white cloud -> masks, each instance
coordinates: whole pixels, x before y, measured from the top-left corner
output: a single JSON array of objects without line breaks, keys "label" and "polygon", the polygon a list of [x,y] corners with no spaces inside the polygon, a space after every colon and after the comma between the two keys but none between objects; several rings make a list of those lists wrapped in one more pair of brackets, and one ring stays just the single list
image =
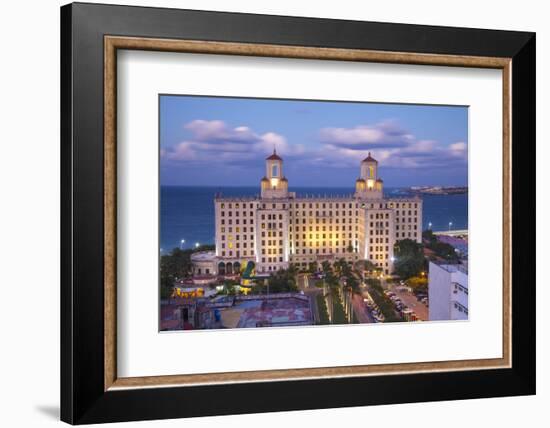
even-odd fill
[{"label": "white cloud", "polygon": [[332,167],[357,168],[361,160],[371,152],[383,167],[402,168],[427,168],[465,165],[467,158],[467,144],[461,141],[446,145],[433,140],[419,140],[409,132],[403,129],[394,121],[386,121],[372,125],[364,124],[349,128],[322,128],[319,133],[320,146],[314,149],[308,148],[302,144],[289,144],[284,136],[272,131],[260,134],[249,127],[242,125],[231,127],[221,120],[195,120],[184,125],[191,134],[190,138],[175,145],[161,150],[161,158],[172,161],[187,161],[208,164],[221,163],[239,166],[247,165],[258,166],[258,159],[262,159],[276,149],[281,156],[291,159],[294,166],[323,165]]},{"label": "white cloud", "polygon": [[255,159],[259,156],[265,156],[275,149],[283,155],[290,155],[303,151],[303,145],[289,145],[284,136],[273,132],[269,132],[262,134],[257,134],[250,128],[246,126],[229,127],[225,122],[218,120],[209,121],[203,120],[195,120],[186,124],[184,128],[190,131],[192,135],[190,139],[181,142],[169,148],[162,148],[161,157],[168,160],[179,161],[202,161],[212,163],[221,161],[227,163],[236,162],[240,163],[249,159]]}]

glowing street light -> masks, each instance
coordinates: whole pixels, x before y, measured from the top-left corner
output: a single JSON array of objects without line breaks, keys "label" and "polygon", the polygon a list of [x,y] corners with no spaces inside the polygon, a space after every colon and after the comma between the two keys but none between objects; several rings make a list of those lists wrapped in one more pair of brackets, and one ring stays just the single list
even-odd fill
[{"label": "glowing street light", "polygon": [[393,255],[392,257],[390,257],[391,262],[393,263],[396,259]]},{"label": "glowing street light", "polygon": [[428,225],[429,229],[433,228],[432,227],[432,222],[429,222]]},{"label": "glowing street light", "polygon": [[452,222],[449,222],[449,231],[450,231],[453,224]]},{"label": "glowing street light", "polygon": [[196,249],[197,248],[200,246],[199,242],[196,242],[195,245]]},{"label": "glowing street light", "polygon": [[185,244],[185,240],[183,239],[181,239],[180,244],[180,249],[183,249],[183,245]]}]

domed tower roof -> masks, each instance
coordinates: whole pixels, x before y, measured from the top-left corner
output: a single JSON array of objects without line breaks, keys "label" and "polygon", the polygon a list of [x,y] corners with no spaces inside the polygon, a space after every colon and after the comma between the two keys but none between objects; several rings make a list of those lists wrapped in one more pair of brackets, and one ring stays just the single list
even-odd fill
[{"label": "domed tower roof", "polygon": [[269,184],[269,182],[268,178],[264,176],[261,180],[261,182],[268,182]]},{"label": "domed tower roof", "polygon": [[280,180],[283,182],[288,182],[287,178],[285,177],[284,177]]},{"label": "domed tower roof", "polygon": [[356,181],[356,183],[365,183],[365,180],[361,178],[358,178]]},{"label": "domed tower roof", "polygon": [[361,162],[373,162],[377,164],[378,163],[377,160],[372,157],[371,156],[371,152],[368,152],[368,156]]},{"label": "domed tower roof", "polygon": [[277,160],[282,161],[282,158],[280,157],[276,154],[276,150],[274,148],[273,152],[274,153],[265,159],[268,160]]},{"label": "domed tower roof", "polygon": [[379,178],[375,181],[378,182],[383,183],[383,180],[380,178]]}]

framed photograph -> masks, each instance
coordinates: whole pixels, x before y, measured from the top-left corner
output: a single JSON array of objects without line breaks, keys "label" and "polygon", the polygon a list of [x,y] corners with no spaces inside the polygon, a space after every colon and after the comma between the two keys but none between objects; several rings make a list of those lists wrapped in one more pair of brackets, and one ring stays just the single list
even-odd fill
[{"label": "framed photograph", "polygon": [[62,169],[61,418],[75,424],[535,394],[535,37],[534,33],[87,4],[76,4],[61,7],[61,143]]}]

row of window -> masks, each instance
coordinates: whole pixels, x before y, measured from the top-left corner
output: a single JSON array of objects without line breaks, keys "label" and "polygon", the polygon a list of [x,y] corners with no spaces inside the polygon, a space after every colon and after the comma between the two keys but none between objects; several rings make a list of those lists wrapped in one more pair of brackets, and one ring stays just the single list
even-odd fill
[{"label": "row of window", "polygon": [[460,312],[462,312],[468,315],[468,309],[460,304],[455,302],[454,304],[454,308],[458,310]]},{"label": "row of window", "polygon": [[[268,246],[272,246],[277,245],[277,241],[275,240],[267,240],[267,244]],[[283,240],[279,240],[278,243],[278,245],[283,246]],[[266,241],[264,240],[261,241],[262,246],[264,246],[266,245]]]},{"label": "row of window", "polygon": [[[228,216],[231,217],[232,217],[232,215],[233,211],[228,211]],[[225,217],[225,211],[221,211],[221,217]],[[239,217],[239,211],[235,211],[235,217]],[[246,217],[247,212],[245,211],[243,211],[242,214],[243,217]],[[252,211],[250,211],[250,217],[252,217],[254,216],[254,212]]]},{"label": "row of window", "polygon": [[[315,211],[315,217],[338,217],[342,216],[343,217],[356,215],[354,216],[359,216],[359,212],[356,210],[354,214],[353,211],[335,211],[333,215],[333,211],[328,211],[328,215],[326,211]],[[290,215],[298,217],[300,216],[300,211],[292,211]],[[308,216],[307,212],[303,211],[301,215],[303,217],[304,217]],[[313,211],[309,211],[309,217],[313,217]]]},{"label": "row of window", "polygon": [[[284,219],[282,214],[278,214],[278,217],[277,214],[268,214],[267,216],[268,220],[274,220],[278,218],[280,220]],[[266,216],[265,214],[262,214],[261,217],[262,220],[265,220]]]},{"label": "row of window", "polygon": [[[270,229],[276,229],[277,227],[277,223],[267,223],[267,228]],[[261,223],[261,228],[264,229],[266,228],[266,223]],[[278,226],[281,230],[283,227],[283,223],[279,223]]]},{"label": "row of window", "polygon": [[457,283],[454,283],[454,288],[455,292],[460,291],[468,295],[468,288],[465,287]]},{"label": "row of window", "polygon": [[[305,209],[306,207],[313,208],[335,208],[353,208],[366,207],[366,203],[343,203],[345,202],[338,203],[326,202],[320,203],[318,202],[314,203],[297,202],[288,204],[288,208]],[[377,209],[398,208],[417,208],[418,203],[404,202],[387,202],[383,203],[370,203],[370,208],[372,209],[379,208]],[[254,210],[255,204],[253,203],[227,203],[227,209],[246,209],[247,207]],[[265,209],[271,204],[271,209],[287,209],[287,203],[271,203],[273,204],[262,203],[260,208]],[[226,203],[221,203],[219,208],[224,209],[226,208]]]},{"label": "row of window", "polygon": [[306,249],[304,248],[302,249],[290,250],[290,254],[300,255],[300,250],[302,255],[303,254],[331,254],[338,253],[343,254],[348,253],[348,248],[346,247],[342,247],[340,248],[334,248],[334,251],[331,247],[330,249],[324,248],[316,248],[314,249],[310,248]]},{"label": "row of window", "polygon": [[[375,244],[382,243],[389,243],[389,238],[386,237],[386,238],[370,238],[369,241],[370,244],[377,243]],[[385,241],[383,240],[385,239]]]},{"label": "row of window", "polygon": [[[309,226],[307,230],[306,226],[302,226],[302,229],[300,229],[300,226],[296,226],[294,231],[298,232],[301,230],[305,232],[305,231],[309,230],[309,232],[313,232],[313,226]],[[320,226],[315,226],[315,231],[327,231],[327,230],[326,226],[322,226],[320,230]],[[347,230],[351,231],[353,230],[351,225],[349,225]],[[334,231],[339,231],[339,226],[335,226]],[[328,232],[332,232],[333,231],[332,227],[329,226]],[[290,226],[288,231],[292,232],[293,231],[292,226]],[[346,231],[346,226],[342,226],[342,231]],[[358,231],[358,226],[355,226],[355,230]]]},{"label": "row of window", "polygon": [[[401,223],[414,223],[418,221],[416,220],[418,219],[409,217],[407,218],[402,218],[401,221],[402,219]],[[397,218],[395,219],[396,223],[400,223],[400,218]]]},{"label": "row of window", "polygon": [[[241,244],[240,242],[232,243],[234,242],[229,242],[227,245],[228,248],[231,249],[235,246],[235,248],[241,248]],[[247,248],[247,242],[243,242],[242,244],[242,248]],[[223,241],[221,245],[223,250],[224,248],[225,250],[226,246],[225,241],[224,243]],[[253,243],[250,243],[250,248],[254,248],[254,247]]]},{"label": "row of window", "polygon": [[[332,221],[327,222],[332,223],[339,224],[341,219],[341,223],[359,223],[359,219],[357,218],[354,219],[350,218],[346,220],[346,217],[336,218]],[[309,217],[309,223],[311,224],[315,223],[316,224],[325,224],[327,223],[325,218],[321,218],[319,222],[319,218],[318,218]],[[402,219],[401,223],[414,223],[419,220],[416,218],[407,217]],[[227,224],[232,225],[234,220],[228,218]],[[253,225],[255,221],[252,219],[248,219],[248,224]],[[222,226],[226,224],[225,219],[222,218],[220,222]],[[235,224],[240,226],[240,219],[235,219]],[[242,224],[245,225],[247,224],[247,219],[242,219]],[[300,219],[295,219],[295,224],[300,224]],[[302,224],[306,224],[306,218],[302,218]],[[400,218],[395,218],[396,223],[400,223]],[[289,219],[289,224],[293,224],[293,218]],[[389,222],[385,222],[387,227],[389,224]],[[370,222],[372,227],[373,222]],[[282,228],[282,223],[278,223],[281,225]],[[377,225],[380,222],[376,222]]]},{"label": "row of window", "polygon": [[[243,226],[247,224],[247,219],[243,219],[242,222]],[[239,219],[235,219],[235,224],[238,225],[240,224],[240,220]],[[253,219],[249,219],[249,224],[252,225],[254,224],[254,220]],[[231,225],[233,224],[232,219],[228,219],[228,223],[227,224]],[[225,225],[225,219],[221,219],[221,225]]]},{"label": "row of window", "polygon": [[[403,229],[401,230],[417,230],[417,224],[412,225],[410,224],[408,225],[403,225]],[[395,231],[400,230],[400,225],[396,225]]]},{"label": "row of window", "polygon": [[[232,249],[227,252],[224,250],[222,250],[221,255],[223,257],[227,257],[225,256],[232,257],[234,256]],[[253,257],[254,255],[254,251],[252,250],[249,252],[246,251],[248,250],[244,250],[242,254],[243,257],[247,257],[248,256]],[[241,257],[241,253],[238,249],[235,253],[235,257]]]},{"label": "row of window", "polygon": [[[302,224],[310,223],[311,224],[315,223],[316,224],[320,224],[332,223],[339,224],[341,219],[341,223],[346,223],[346,218],[344,217],[340,219],[341,218],[335,218],[334,220],[330,221],[325,221],[328,219],[324,218],[319,219],[319,218],[310,217],[308,222],[307,223],[306,218],[302,218]],[[353,219],[349,218],[347,222],[348,223],[359,223],[359,219],[357,218]],[[300,224],[300,219],[295,219],[295,224]],[[289,219],[289,224],[293,224],[293,218]]]},{"label": "row of window", "polygon": [[[235,240],[239,241],[240,239],[241,241],[241,235],[237,234],[236,236],[235,234]],[[226,239],[226,235],[221,235],[221,241],[225,241]],[[233,236],[229,234],[228,238],[229,242],[233,240]],[[242,240],[246,240],[247,239],[247,235],[242,235]],[[252,242],[254,238],[254,236],[253,235],[249,235],[249,238]]]},{"label": "row of window", "polygon": [[[396,212],[396,217],[398,217],[400,216],[400,212],[398,209]],[[413,215],[411,210],[408,210],[408,216],[409,216]],[[414,216],[417,216],[417,210],[414,210]],[[405,211],[403,211],[402,214],[403,216],[407,215]]]},{"label": "row of window", "polygon": [[370,215],[370,219],[381,219],[386,218],[384,219],[389,219],[389,213],[385,212],[387,213],[377,213],[375,214],[371,213]]},{"label": "row of window", "polygon": [[389,222],[385,221],[387,222],[378,221],[374,222],[371,221],[369,224],[370,228],[377,227],[377,228],[384,227],[389,227]]},{"label": "row of window", "polygon": [[[388,257],[388,253],[378,253],[376,254],[370,254],[369,260],[387,260],[389,256]],[[387,264],[386,265],[387,267]]]},{"label": "row of window", "polygon": [[369,235],[389,235],[389,229],[370,229],[369,231]]},{"label": "row of window", "polygon": [[[415,238],[416,233],[406,232],[401,232],[401,238]],[[398,231],[396,234],[396,238],[399,238],[400,233]]]},{"label": "row of window", "polygon": [[261,252],[262,255],[270,254],[283,254],[283,249],[281,248],[269,248],[266,250],[267,249],[262,249]]},{"label": "row of window", "polygon": [[[246,240],[254,241],[254,235],[242,235],[238,234],[228,236],[224,234],[221,236],[222,248],[225,248],[225,241],[243,241],[243,248],[247,246]],[[271,232],[266,233],[262,231],[261,238],[269,237],[283,237],[283,232]],[[369,238],[369,243],[389,243],[389,238],[373,238]],[[315,234],[315,239],[313,234],[309,234],[309,240],[327,239],[327,234]],[[406,233],[404,232],[400,233],[396,232],[396,238],[415,237],[415,232],[411,236],[411,232]],[[377,230],[370,233],[373,235],[388,235],[388,230]],[[308,234],[302,234],[302,240],[306,241]],[[333,238],[339,239],[341,234],[335,233]],[[334,234],[330,233],[328,235],[328,239],[332,239]],[[348,238],[352,238],[353,234],[348,232]],[[295,244],[297,246],[302,246],[298,240]],[[290,234],[289,239],[292,241],[294,235]],[[300,235],[296,234],[295,239],[300,239]],[[341,233],[342,238],[346,237],[345,233]],[[355,239],[358,239],[358,234],[355,232]],[[237,248],[239,248],[239,242],[236,242]],[[302,242],[305,247],[307,242]],[[336,245],[338,245],[338,241],[336,241]],[[416,226],[414,228],[416,231]]]},{"label": "row of window", "polygon": [[[315,234],[315,238],[313,238],[313,234],[309,234],[309,241],[317,240],[317,241],[321,239],[323,240],[327,239],[327,234]],[[302,240],[306,241],[306,234],[302,234]],[[341,234],[334,234],[335,239],[339,239],[340,235]],[[300,235],[296,233],[295,239],[298,240],[300,239]],[[346,234],[342,233],[341,235],[344,240],[346,238]],[[328,234],[328,239],[332,239],[333,234]],[[351,239],[353,234],[349,233],[347,238]],[[300,247],[299,241],[296,241],[296,245]],[[358,239],[358,235],[356,232],[355,237],[355,239]],[[291,234],[290,239],[292,242],[292,236]],[[306,245],[306,242],[303,244]]]},{"label": "row of window", "polygon": [[282,263],[283,261],[283,257],[262,257],[262,263],[275,263],[277,262]]},{"label": "row of window", "polygon": [[[294,244],[295,247],[332,247],[334,244],[335,248],[339,246],[339,241],[332,242],[328,242],[324,241],[308,241],[310,242],[304,241],[305,242],[296,241]],[[346,241],[342,241],[342,245],[346,246]],[[351,235],[349,238],[352,239]]]}]

